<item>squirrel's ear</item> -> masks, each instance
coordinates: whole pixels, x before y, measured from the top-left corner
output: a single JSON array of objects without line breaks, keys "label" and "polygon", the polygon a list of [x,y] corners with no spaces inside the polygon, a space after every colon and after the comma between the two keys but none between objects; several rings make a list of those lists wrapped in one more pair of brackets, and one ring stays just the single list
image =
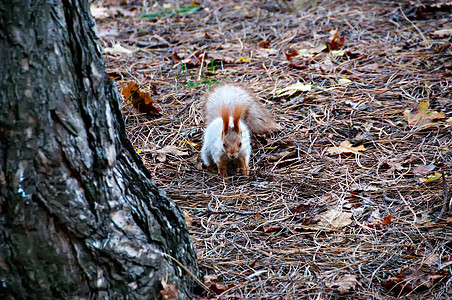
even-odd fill
[{"label": "squirrel's ear", "polygon": [[245,111],[245,106],[241,105],[239,105],[235,107],[233,113],[234,130],[238,133],[240,132],[239,123],[240,120]]},{"label": "squirrel's ear", "polygon": [[221,117],[223,121],[223,133],[227,133],[229,129],[229,121],[230,111],[229,107],[223,104],[221,110]]}]

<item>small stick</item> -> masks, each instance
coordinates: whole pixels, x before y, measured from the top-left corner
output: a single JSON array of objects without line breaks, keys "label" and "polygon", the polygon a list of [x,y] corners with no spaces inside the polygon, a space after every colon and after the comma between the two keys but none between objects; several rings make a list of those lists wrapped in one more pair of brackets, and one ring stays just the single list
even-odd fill
[{"label": "small stick", "polygon": [[167,254],[162,252],[163,255],[171,259],[175,262],[191,276],[200,286],[208,292],[210,292],[215,295],[219,295],[214,291],[213,291],[206,286],[203,282],[194,275],[191,271],[175,258],[170,255]]},{"label": "small stick", "polygon": [[430,47],[430,45],[428,41],[425,36],[419,28],[410,20],[409,19],[405,14],[401,8],[400,9],[400,10],[403,16],[417,31],[420,35],[421,37],[428,47]]},{"label": "small stick", "polygon": [[175,114],[175,117],[177,117],[185,111],[196,99],[193,99],[185,105],[179,112]]}]

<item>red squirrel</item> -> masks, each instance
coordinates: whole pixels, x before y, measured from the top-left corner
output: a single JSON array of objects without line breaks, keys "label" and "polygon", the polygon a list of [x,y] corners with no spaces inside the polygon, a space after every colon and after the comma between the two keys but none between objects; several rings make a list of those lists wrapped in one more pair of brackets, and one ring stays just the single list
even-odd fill
[{"label": "red squirrel", "polygon": [[261,134],[272,132],[281,128],[275,121],[267,109],[246,89],[238,85],[229,84],[225,84],[217,87],[204,98],[204,104],[207,126],[204,134],[203,145],[201,151],[201,157],[205,165],[209,167],[216,163],[220,176],[227,177],[227,164],[232,160],[244,176],[248,175],[249,171],[249,163],[251,152],[250,133]]}]

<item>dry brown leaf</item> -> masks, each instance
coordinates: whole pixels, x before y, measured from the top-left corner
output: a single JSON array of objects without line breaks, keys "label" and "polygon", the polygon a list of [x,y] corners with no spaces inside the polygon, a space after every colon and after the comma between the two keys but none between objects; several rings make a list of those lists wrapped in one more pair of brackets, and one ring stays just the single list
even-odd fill
[{"label": "dry brown leaf", "polygon": [[416,175],[425,175],[433,171],[436,166],[432,164],[428,165],[419,165],[413,168],[413,174]]},{"label": "dry brown leaf", "polygon": [[345,227],[351,224],[352,220],[353,214],[348,212],[343,211],[337,208],[331,208],[325,212],[318,214],[314,220],[318,220],[317,224],[313,227],[317,229],[337,229]]},{"label": "dry brown leaf", "polygon": [[145,114],[150,117],[157,117],[162,115],[159,109],[152,105],[152,99],[149,93],[141,90],[137,83],[134,81],[130,81],[121,85],[122,89],[122,95],[127,99],[131,100],[133,106],[140,112]]},{"label": "dry brown leaf", "polygon": [[296,83],[284,88],[276,90],[274,93],[276,97],[281,97],[290,96],[300,91],[303,92],[310,91],[312,88],[311,84],[304,84],[299,81],[296,82]]},{"label": "dry brown leaf", "polygon": [[188,152],[179,150],[176,146],[168,145],[158,150],[146,149],[144,149],[140,152],[146,153],[157,154],[157,159],[161,162],[165,162],[167,159],[167,155],[179,156],[183,156],[188,155]]},{"label": "dry brown leaf", "polygon": [[392,219],[392,215],[388,215],[388,216],[381,218],[383,219],[376,220],[370,223],[366,224],[365,225],[370,228],[380,229],[385,226],[386,226],[390,223]]},{"label": "dry brown leaf", "polygon": [[185,217],[185,221],[187,226],[191,226],[192,224],[193,219],[190,217],[186,211],[183,211],[184,217]]},{"label": "dry brown leaf", "polygon": [[340,201],[340,200],[339,196],[331,192],[329,192],[320,198],[317,202],[318,204],[332,206],[336,206]]},{"label": "dry brown leaf", "polygon": [[125,54],[130,55],[134,53],[135,51],[136,50],[131,50],[122,46],[118,43],[117,43],[112,47],[107,47],[103,49],[104,54],[105,53],[116,54]]},{"label": "dry brown leaf", "polygon": [[390,276],[381,284],[397,294],[410,292],[414,290],[423,290],[432,288],[435,282],[442,278],[451,275],[446,271],[441,271],[437,273],[423,271],[423,270],[412,267],[407,267],[398,271],[395,277]]},{"label": "dry brown leaf", "polygon": [[294,57],[298,56],[298,51],[295,49],[289,49],[288,52],[284,52],[285,55],[288,61],[291,61]]},{"label": "dry brown leaf", "polygon": [[297,156],[297,150],[295,149],[291,150],[282,151],[277,153],[276,153],[273,155],[268,157],[267,159],[269,162],[273,162],[278,161],[283,159],[287,159],[295,156],[296,154]]},{"label": "dry brown leaf", "polygon": [[345,42],[345,38],[340,36],[339,35],[339,31],[336,27],[336,29],[330,31],[330,35],[329,42],[326,43],[328,50],[335,50],[342,47],[343,46]]},{"label": "dry brown leaf", "polygon": [[261,48],[268,48],[269,46],[269,42],[265,40],[262,41],[257,45]]},{"label": "dry brown leaf", "polygon": [[341,294],[349,293],[350,292],[356,288],[356,284],[358,283],[356,276],[357,275],[346,274],[338,279],[337,281],[327,282],[325,284],[326,287],[336,289]]},{"label": "dry brown leaf", "polygon": [[167,283],[162,277],[161,283],[163,287],[163,291],[162,289],[160,292],[162,296],[162,299],[167,300],[178,300],[178,287],[174,284],[170,282],[171,283]]},{"label": "dry brown leaf", "polygon": [[301,204],[300,203],[297,207],[290,209],[291,213],[296,214],[301,214],[303,212],[307,212],[310,207],[309,205]]},{"label": "dry brown leaf", "polygon": [[358,155],[363,154],[359,151],[364,151],[367,149],[363,146],[365,145],[354,146],[348,141],[342,141],[338,147],[335,146],[327,148],[327,152],[331,155],[336,154],[348,153],[352,153]]},{"label": "dry brown leaf", "polygon": [[107,8],[101,7],[99,7],[93,4],[91,4],[90,7],[91,13],[93,17],[97,19],[101,19],[108,18],[109,16],[107,12]]},{"label": "dry brown leaf", "polygon": [[443,112],[429,111],[429,101],[425,101],[420,103],[414,108],[410,110],[405,110],[404,115],[409,125],[414,126],[422,127],[426,127],[435,120],[444,118],[445,116]]},{"label": "dry brown leaf", "polygon": [[429,34],[430,38],[437,39],[442,39],[446,38],[449,39],[452,37],[452,28],[445,28],[443,29],[439,29],[434,31],[430,33]]},{"label": "dry brown leaf", "polygon": [[278,225],[273,225],[267,226],[263,225],[262,227],[264,232],[269,233],[278,231],[282,230],[282,226]]},{"label": "dry brown leaf", "polygon": [[217,275],[211,274],[213,275],[204,275],[204,284],[212,291],[216,293],[220,294],[228,290],[233,287],[233,285],[229,285],[222,283],[218,281]]}]

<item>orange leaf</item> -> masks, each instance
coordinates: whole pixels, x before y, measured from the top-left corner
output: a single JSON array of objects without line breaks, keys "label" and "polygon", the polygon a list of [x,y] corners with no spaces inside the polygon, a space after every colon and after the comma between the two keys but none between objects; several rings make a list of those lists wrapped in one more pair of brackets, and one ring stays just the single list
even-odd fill
[{"label": "orange leaf", "polygon": [[267,233],[269,233],[279,231],[282,229],[282,226],[278,225],[265,226],[264,224],[263,229],[263,231]]},{"label": "orange leaf", "polygon": [[337,28],[335,29],[330,31],[330,38],[328,43],[327,41],[327,46],[328,50],[335,50],[342,47],[344,45],[345,39],[344,37],[339,36],[339,32]]},{"label": "orange leaf", "polygon": [[265,40],[264,40],[260,42],[258,46],[261,48],[268,48],[269,46],[269,42]]},{"label": "orange leaf", "polygon": [[366,224],[366,226],[370,228],[381,229],[381,227],[386,226],[390,223],[392,219],[392,215],[387,215],[389,216],[384,217],[381,219],[374,221],[370,223]]},{"label": "orange leaf", "polygon": [[126,83],[121,85],[122,89],[122,94],[126,99],[130,99],[133,105],[139,112],[144,113],[150,117],[158,117],[162,115],[159,109],[152,105],[152,99],[149,92],[141,91],[137,83],[133,81],[130,81]]},{"label": "orange leaf", "polygon": [[391,215],[384,217],[382,220],[382,224],[386,226],[387,225],[391,222],[392,218],[392,215]]}]

